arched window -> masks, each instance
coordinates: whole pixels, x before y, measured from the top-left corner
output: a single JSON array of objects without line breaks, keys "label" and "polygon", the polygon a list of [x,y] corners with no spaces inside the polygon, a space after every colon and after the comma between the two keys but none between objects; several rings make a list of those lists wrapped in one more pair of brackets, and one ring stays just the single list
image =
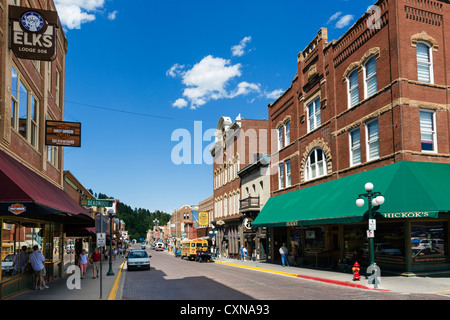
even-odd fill
[{"label": "arched window", "polygon": [[314,148],[308,156],[305,167],[305,179],[306,181],[320,177],[326,175],[327,171],[326,157],[322,149],[318,148]]},{"label": "arched window", "polygon": [[417,68],[418,77],[418,81],[428,83],[433,83],[433,79],[432,56],[432,50],[431,46],[424,42],[418,42],[416,46]]},{"label": "arched window", "polygon": [[364,67],[365,85],[365,98],[369,97],[377,92],[377,75],[376,64],[376,60],[375,56],[373,56],[365,63]]},{"label": "arched window", "polygon": [[354,106],[355,105],[359,102],[359,98],[358,79],[358,70],[354,70],[354,71],[350,73],[347,80],[348,84],[348,102],[349,108]]},{"label": "arched window", "polygon": [[224,216],[227,216],[228,214],[228,200],[226,195],[225,194],[224,201]]}]

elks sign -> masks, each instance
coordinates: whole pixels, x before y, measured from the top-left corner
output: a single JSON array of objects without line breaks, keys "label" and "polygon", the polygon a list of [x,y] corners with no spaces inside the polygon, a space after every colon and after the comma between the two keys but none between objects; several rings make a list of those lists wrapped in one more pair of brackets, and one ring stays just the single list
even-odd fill
[{"label": "elks sign", "polygon": [[18,58],[34,60],[53,61],[56,57],[56,28],[58,28],[58,14],[54,11],[42,10],[31,8],[14,6],[10,5],[9,8],[10,32],[10,47],[13,52]]}]

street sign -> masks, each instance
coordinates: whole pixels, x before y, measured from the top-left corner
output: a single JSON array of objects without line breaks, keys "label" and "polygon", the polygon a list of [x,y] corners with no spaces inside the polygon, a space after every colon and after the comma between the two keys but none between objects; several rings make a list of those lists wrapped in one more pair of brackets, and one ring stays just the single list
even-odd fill
[{"label": "street sign", "polygon": [[114,201],[110,200],[105,200],[87,199],[81,199],[80,204],[82,205],[80,206],[94,207],[92,206],[101,207],[112,207],[114,203]]},{"label": "street sign", "polygon": [[97,235],[97,247],[105,247],[106,245],[106,233],[99,233],[95,234]]},{"label": "street sign", "polygon": [[367,238],[374,238],[375,237],[374,234],[374,230],[367,230]]},{"label": "street sign", "polygon": [[368,227],[369,225],[369,230],[376,230],[376,220],[374,219],[369,219],[368,222],[369,220]]}]

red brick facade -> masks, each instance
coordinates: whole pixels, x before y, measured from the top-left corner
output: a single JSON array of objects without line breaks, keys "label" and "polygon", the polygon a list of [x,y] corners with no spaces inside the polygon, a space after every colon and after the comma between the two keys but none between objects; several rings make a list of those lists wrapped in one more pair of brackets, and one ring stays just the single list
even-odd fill
[{"label": "red brick facade", "polygon": [[[326,29],[322,28],[312,42],[298,54],[298,69],[290,88],[273,103],[269,105],[269,117],[270,129],[275,130],[290,120],[290,143],[279,150],[271,150],[272,159],[278,157],[279,163],[270,163],[274,167],[291,160],[291,186],[279,189],[278,174],[271,175],[271,197],[276,195],[404,160],[442,162],[450,163],[450,74],[449,69],[450,31],[444,27],[450,18],[450,5],[448,1],[398,0],[385,0],[374,3],[380,10],[379,29],[373,22],[374,13],[366,13],[338,40],[328,41]],[[420,109],[434,114],[434,142],[438,149],[433,152],[422,151],[421,141]],[[417,43],[425,43],[431,57],[431,84],[418,81]],[[326,159],[325,175],[314,178],[306,178],[307,159],[314,148],[321,148]],[[378,119],[378,134],[379,156],[372,160],[368,160],[368,123]],[[351,166],[350,143],[350,131],[360,128],[360,163]],[[369,96],[365,94],[366,76],[369,72],[367,63],[373,56],[376,64],[376,92]],[[316,97],[320,97],[320,125],[309,131],[310,114],[308,106]],[[349,108],[349,75],[357,69],[359,99],[355,105]]]}]

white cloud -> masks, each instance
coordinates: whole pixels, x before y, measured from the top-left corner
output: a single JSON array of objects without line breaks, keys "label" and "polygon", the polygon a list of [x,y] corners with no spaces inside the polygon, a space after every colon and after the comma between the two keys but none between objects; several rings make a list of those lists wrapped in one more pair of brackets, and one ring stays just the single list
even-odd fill
[{"label": "white cloud", "polygon": [[106,0],[55,0],[55,5],[62,24],[69,29],[80,29],[82,24],[95,20],[95,13],[104,6]]},{"label": "white cloud", "polygon": [[108,15],[108,19],[112,21],[116,19],[118,11],[116,10],[114,11],[109,13]]},{"label": "white cloud", "polygon": [[245,50],[247,43],[251,41],[251,37],[249,36],[247,36],[242,39],[239,44],[234,46],[231,49],[233,57],[234,56],[243,56],[245,52]]},{"label": "white cloud", "polygon": [[226,60],[221,58],[216,58],[210,55],[209,55],[196,64],[189,70],[185,72],[182,79],[182,83],[187,87],[182,94],[191,102],[191,108],[194,109],[204,104],[211,99],[215,100],[227,97],[228,95],[226,87],[231,79],[241,76],[241,64],[231,65],[230,60]]},{"label": "white cloud", "polygon": [[185,107],[189,104],[188,103],[185,99],[181,98],[177,99],[172,105],[172,106],[180,109]]},{"label": "white cloud", "polygon": [[328,19],[327,24],[328,24],[337,19],[342,13],[343,12],[338,11],[340,12],[337,12],[334,14]]},{"label": "white cloud", "polygon": [[284,90],[282,89],[276,89],[278,90],[274,90],[270,92],[265,92],[265,94],[266,98],[273,99],[278,99],[284,92]]},{"label": "white cloud", "polygon": [[346,15],[340,18],[338,22],[336,23],[335,27],[339,29],[343,28],[349,25],[353,19],[354,16],[349,14]]},{"label": "white cloud", "polygon": [[166,70],[166,75],[174,78],[175,77],[179,75],[183,75],[185,73],[183,70],[185,66],[177,63],[175,63],[167,72]]}]

